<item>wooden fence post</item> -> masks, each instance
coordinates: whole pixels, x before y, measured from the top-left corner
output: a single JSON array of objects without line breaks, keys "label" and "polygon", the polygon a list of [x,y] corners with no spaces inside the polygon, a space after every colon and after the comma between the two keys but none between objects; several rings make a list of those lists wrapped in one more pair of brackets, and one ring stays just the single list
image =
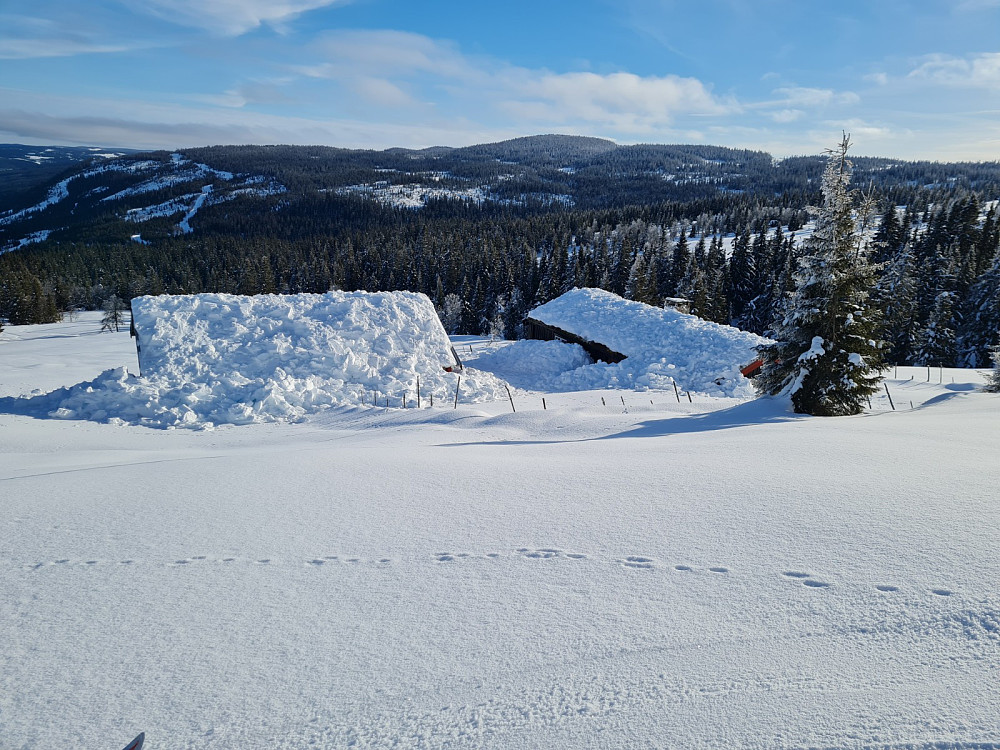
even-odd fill
[{"label": "wooden fence post", "polygon": [[894,404],[888,389],[887,384],[883,382],[886,394],[890,402],[890,406],[891,406],[893,411],[895,411],[895,409]]},{"label": "wooden fence post", "polygon": [[514,406],[514,404],[511,393],[508,386],[505,383],[505,389],[508,395],[512,408],[512,412],[516,413],[516,409]]},{"label": "wooden fence post", "polygon": [[459,396],[459,391],[461,379],[461,375],[459,375],[456,387],[454,405],[454,409],[457,409],[458,400]]},{"label": "wooden fence post", "polygon": [[420,409],[421,407],[421,398],[420,381],[419,374],[416,379],[417,399],[417,408]]},{"label": "wooden fence post", "polygon": [[676,382],[675,382],[672,377],[671,381],[672,380],[673,387],[675,391],[675,395],[678,403],[680,403],[680,399],[679,392]]}]

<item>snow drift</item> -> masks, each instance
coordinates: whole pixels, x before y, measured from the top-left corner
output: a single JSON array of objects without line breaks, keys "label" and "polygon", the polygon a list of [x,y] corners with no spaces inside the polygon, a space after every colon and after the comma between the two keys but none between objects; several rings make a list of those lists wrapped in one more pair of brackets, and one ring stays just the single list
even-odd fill
[{"label": "snow drift", "polygon": [[533,310],[529,317],[568,332],[588,341],[600,343],[627,357],[618,364],[596,363],[570,370],[555,378],[551,386],[563,390],[576,390],[612,387],[647,389],[671,389],[674,381],[683,389],[718,396],[751,397],[754,391],[739,369],[757,358],[756,347],[768,341],[757,335],[691,315],[627,300],[605,290],[584,288],[573,290]]},{"label": "snow drift", "polygon": [[[94,381],[44,395],[48,414],[56,417],[134,423],[158,427],[188,426],[193,427],[296,419],[330,406],[382,404],[416,406],[418,377],[425,407],[432,393],[440,401],[453,398],[459,375],[443,369],[455,365],[449,340],[428,297],[410,292],[329,292],[325,294],[240,296],[216,294],[140,297],[131,302],[142,377],[130,376],[124,368],[107,371]],[[462,375],[460,397],[463,402],[491,400],[503,394],[503,383],[493,376],[467,369]]]}]

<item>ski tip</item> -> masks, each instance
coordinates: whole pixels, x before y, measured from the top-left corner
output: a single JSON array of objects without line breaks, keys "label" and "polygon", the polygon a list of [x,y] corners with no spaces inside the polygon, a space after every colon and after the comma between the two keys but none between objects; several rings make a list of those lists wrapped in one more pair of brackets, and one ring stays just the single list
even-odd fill
[{"label": "ski tip", "polygon": [[143,731],[130,743],[123,750],[141,750],[143,745],[145,736]]}]

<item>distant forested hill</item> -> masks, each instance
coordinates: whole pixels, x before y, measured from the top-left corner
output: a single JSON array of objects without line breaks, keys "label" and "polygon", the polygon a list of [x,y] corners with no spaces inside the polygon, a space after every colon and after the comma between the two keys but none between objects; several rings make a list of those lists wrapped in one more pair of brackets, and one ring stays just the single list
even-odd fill
[{"label": "distant forested hill", "polygon": [[[409,289],[427,293],[442,309],[450,296],[451,321],[463,332],[496,332],[513,337],[526,310],[574,286],[598,286],[658,305],[665,296],[690,297],[698,314],[759,332],[768,331],[790,285],[824,164],[821,156],[775,159],[765,152],[691,145],[619,145],[599,138],[547,135],[461,148],[364,150],[290,146],[226,146],[128,154],[0,147],[18,166],[0,196],[0,317],[16,323],[51,318],[67,307],[96,307],[109,297],[168,292],[290,292],[344,289]],[[996,201],[1000,196],[1000,163],[917,163],[859,156],[852,184],[873,191],[878,202],[876,252],[884,264],[880,289],[896,362],[979,364],[996,341],[1000,320]],[[44,180],[31,179],[31,168],[51,170]]]},{"label": "distant forested hill", "polygon": [[12,144],[0,144],[0,207],[16,204],[24,193],[32,188],[50,181],[69,169],[88,161],[121,156],[135,151],[129,149],[105,149],[97,147],[31,146]]}]

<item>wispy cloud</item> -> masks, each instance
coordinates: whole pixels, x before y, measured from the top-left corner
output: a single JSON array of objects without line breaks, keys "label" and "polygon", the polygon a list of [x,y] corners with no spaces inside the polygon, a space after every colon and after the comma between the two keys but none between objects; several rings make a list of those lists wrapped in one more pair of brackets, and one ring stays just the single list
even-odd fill
[{"label": "wispy cloud", "polygon": [[676,76],[641,76],[630,73],[557,72],[516,66],[494,59],[464,55],[454,44],[416,34],[393,31],[351,31],[329,35],[317,49],[318,62],[293,68],[299,75],[339,81],[374,103],[395,106],[425,106],[432,89],[439,109],[475,103],[477,111],[488,110],[526,126],[537,123],[613,128],[625,132],[645,132],[669,125],[682,116],[722,115],[739,107],[733,99],[716,97],[707,85],[696,79]]},{"label": "wispy cloud", "polygon": [[149,43],[134,39],[124,40],[114,37],[98,23],[76,22],[73,17],[59,20],[22,14],[0,14],[0,59],[26,59],[120,52],[145,46]]},{"label": "wispy cloud", "polygon": [[1000,53],[985,53],[966,57],[958,57],[938,54],[929,56],[908,74],[908,78],[926,81],[941,85],[993,89],[1000,90]]},{"label": "wispy cloud", "polygon": [[[53,98],[0,87],[0,141],[29,143],[102,145],[154,149],[216,144],[257,144],[264,143],[323,144],[362,148],[401,146],[420,147],[431,145],[466,145],[524,135],[521,131],[488,126],[462,117],[418,121],[383,122],[345,117],[317,118],[263,114],[232,107],[205,107],[163,104],[138,100],[84,99],[69,97]],[[76,112],[72,116],[61,112]]]},{"label": "wispy cloud", "polygon": [[151,13],[162,19],[176,24],[198,28],[214,33],[229,36],[240,35],[264,25],[279,26],[309,11],[330,6],[344,4],[350,0],[142,0],[128,3],[134,11]]},{"label": "wispy cloud", "polygon": [[855,92],[845,91],[838,92],[830,89],[795,86],[775,89],[773,93],[778,97],[774,103],[786,106],[816,108],[834,105],[847,105],[856,104],[861,100]]}]

